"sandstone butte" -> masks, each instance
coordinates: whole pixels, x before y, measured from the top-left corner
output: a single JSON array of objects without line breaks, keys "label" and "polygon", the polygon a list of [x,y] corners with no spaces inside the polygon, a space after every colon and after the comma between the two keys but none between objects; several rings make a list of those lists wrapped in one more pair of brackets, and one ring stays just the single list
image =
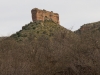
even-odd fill
[{"label": "sandstone butte", "polygon": [[59,14],[57,13],[52,12],[54,11],[48,11],[43,9],[43,10],[36,8],[34,8],[31,10],[33,23],[35,21],[42,21],[47,20],[51,20],[58,24],[60,24],[59,21]]}]

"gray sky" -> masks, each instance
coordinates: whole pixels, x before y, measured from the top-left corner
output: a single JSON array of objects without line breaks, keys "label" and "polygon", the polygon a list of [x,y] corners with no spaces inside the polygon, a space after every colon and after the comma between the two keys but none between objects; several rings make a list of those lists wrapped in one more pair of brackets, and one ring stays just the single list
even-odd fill
[{"label": "gray sky", "polygon": [[20,30],[25,24],[27,24],[32,21],[31,16],[31,9],[37,7],[35,8],[44,9],[50,11],[52,11],[58,13],[59,13],[60,17],[60,24],[66,28],[69,29],[76,30],[80,28],[80,26],[82,26],[84,24],[93,22],[100,21],[100,0],[0,0],[0,36],[6,36],[10,35],[15,32]]}]

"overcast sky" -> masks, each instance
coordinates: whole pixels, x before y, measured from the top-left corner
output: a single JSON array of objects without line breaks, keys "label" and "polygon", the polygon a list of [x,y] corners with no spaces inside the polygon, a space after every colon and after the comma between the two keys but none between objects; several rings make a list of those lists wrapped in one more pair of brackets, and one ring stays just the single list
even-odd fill
[{"label": "overcast sky", "polygon": [[75,30],[79,29],[83,24],[94,22],[100,21],[100,0],[0,0],[0,36],[6,36],[10,35],[15,32],[20,30],[25,24],[27,24],[32,21],[31,14],[31,9],[34,8],[44,9],[49,11],[53,11],[54,12],[59,13],[60,19],[60,24],[66,28],[68,29]]}]

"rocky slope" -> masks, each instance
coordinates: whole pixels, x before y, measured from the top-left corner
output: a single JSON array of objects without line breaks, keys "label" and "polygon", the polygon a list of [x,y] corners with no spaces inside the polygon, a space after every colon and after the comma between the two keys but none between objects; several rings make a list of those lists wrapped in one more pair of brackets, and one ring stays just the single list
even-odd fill
[{"label": "rocky slope", "polygon": [[82,25],[80,29],[76,31],[75,32],[79,34],[81,33],[85,33],[89,32],[90,33],[91,32],[92,33],[100,31],[100,21],[97,22],[91,23],[90,23]]},{"label": "rocky slope", "polygon": [[8,37],[0,37],[0,41],[1,41],[7,38]]},{"label": "rocky slope", "polygon": [[[99,62],[100,55],[98,54],[100,53],[99,48],[95,42],[92,43],[92,42],[86,40],[90,40],[85,38],[90,36],[84,36],[84,38],[81,38],[79,34],[78,35],[75,33],[69,30],[68,30],[61,26],[55,23],[51,20],[46,20],[43,22],[40,21],[32,22],[26,25],[18,32],[7,38],[7,39],[0,42],[0,74],[3,75],[98,75],[100,74],[99,71],[100,67]],[[88,42],[85,42],[86,41]]]}]

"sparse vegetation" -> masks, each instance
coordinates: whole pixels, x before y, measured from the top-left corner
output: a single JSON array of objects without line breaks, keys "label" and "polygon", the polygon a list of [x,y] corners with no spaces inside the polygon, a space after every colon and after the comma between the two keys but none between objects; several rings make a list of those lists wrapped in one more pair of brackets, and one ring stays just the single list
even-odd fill
[{"label": "sparse vegetation", "polygon": [[23,27],[21,28],[23,29],[18,32],[17,32],[11,36],[5,39],[2,39],[0,42],[0,75],[98,75],[100,74],[99,69],[100,71],[100,65],[99,61],[100,57],[100,34],[99,29],[98,27],[94,29],[93,27],[93,31],[95,32],[90,31],[88,32],[78,32],[81,30],[74,32],[70,31],[59,25],[50,20],[47,20],[43,22],[39,21],[35,22],[31,22]]}]

